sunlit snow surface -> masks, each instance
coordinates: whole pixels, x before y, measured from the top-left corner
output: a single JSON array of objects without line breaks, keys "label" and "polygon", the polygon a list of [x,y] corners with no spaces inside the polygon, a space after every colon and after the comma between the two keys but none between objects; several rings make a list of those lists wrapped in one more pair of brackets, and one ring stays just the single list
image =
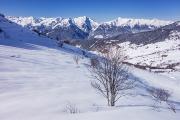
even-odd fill
[{"label": "sunlit snow surface", "polygon": [[[118,45],[124,49],[125,55],[126,53],[129,57],[128,62],[135,64],[145,65],[161,67],[165,67],[169,65],[170,64],[179,63],[180,61],[180,38],[179,40],[180,33],[176,31],[172,31],[170,35],[169,34],[169,38],[164,41],[160,42],[157,42],[152,44],[142,45],[130,44],[130,42],[125,42]],[[180,65],[177,65],[175,68],[180,71]]]},{"label": "sunlit snow surface", "polygon": [[[116,107],[112,108],[107,108],[105,99],[90,87],[90,82],[91,78],[85,64],[89,63],[88,58],[81,58],[78,66],[73,59],[74,53],[71,53],[62,49],[59,50],[40,46],[35,46],[40,49],[33,50],[24,48],[7,46],[5,45],[0,45],[0,119],[3,120],[59,120],[59,119],[64,120],[97,120],[101,119],[106,120],[119,119],[119,118],[139,120],[157,120],[161,119],[166,120],[179,120],[180,113],[178,109],[176,114],[169,110],[168,110],[166,105],[162,104],[161,112],[154,111],[151,106],[154,104],[153,100],[148,95],[145,89],[152,86],[165,88],[173,92],[171,100],[175,102],[179,110],[180,92],[180,83],[178,73],[161,75],[154,74],[136,69],[130,69],[133,73],[143,84],[130,92],[134,95],[121,98]],[[71,104],[76,105],[80,113],[73,115],[66,113],[65,110],[67,104]]]}]

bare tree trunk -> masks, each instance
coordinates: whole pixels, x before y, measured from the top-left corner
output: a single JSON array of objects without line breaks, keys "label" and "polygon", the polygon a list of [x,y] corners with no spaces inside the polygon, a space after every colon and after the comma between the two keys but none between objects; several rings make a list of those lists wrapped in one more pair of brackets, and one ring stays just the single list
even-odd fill
[{"label": "bare tree trunk", "polygon": [[111,100],[111,106],[115,106],[115,99],[112,95]]}]

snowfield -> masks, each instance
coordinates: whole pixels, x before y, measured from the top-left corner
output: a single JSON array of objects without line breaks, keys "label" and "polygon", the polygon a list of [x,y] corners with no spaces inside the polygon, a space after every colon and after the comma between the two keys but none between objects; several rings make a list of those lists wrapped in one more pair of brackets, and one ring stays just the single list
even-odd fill
[{"label": "snowfield", "polygon": [[[81,57],[79,64],[76,64],[72,57],[77,54],[64,49],[55,49],[36,45],[36,49],[28,49],[19,47],[15,47],[7,45],[0,45],[0,110],[0,119],[3,120],[57,120],[61,119],[62,120],[100,120],[98,119],[109,120],[123,118],[123,119],[146,120],[157,120],[161,119],[166,120],[179,120],[180,116],[180,111],[178,110],[176,114],[169,110],[165,104],[163,104],[160,112],[153,110],[152,106],[154,102],[147,92],[145,88],[156,87],[160,87],[172,91],[172,96],[171,101],[176,104],[176,108],[180,109],[180,88],[179,89],[180,83],[178,73],[174,73],[175,75],[171,76],[170,74],[162,75],[154,74],[133,68],[131,70],[136,78],[139,78],[143,84],[138,84],[137,88],[129,92],[134,95],[122,97],[115,107],[107,107],[105,99],[94,90],[90,85],[91,78],[85,64],[89,63],[89,59]],[[75,114],[69,114],[66,110],[68,105],[74,106],[78,109],[79,113]]]},{"label": "snowfield", "polygon": [[164,68],[170,65],[177,64],[174,66],[174,70],[179,71],[180,71],[180,38],[179,40],[180,33],[176,31],[173,31],[170,35],[170,37],[164,41],[162,42],[158,42],[151,44],[144,45],[140,45],[132,44],[129,42],[120,43],[119,46],[123,48],[126,55],[127,54],[129,57],[128,62],[133,64],[137,64],[147,66],[145,65],[157,67]]}]

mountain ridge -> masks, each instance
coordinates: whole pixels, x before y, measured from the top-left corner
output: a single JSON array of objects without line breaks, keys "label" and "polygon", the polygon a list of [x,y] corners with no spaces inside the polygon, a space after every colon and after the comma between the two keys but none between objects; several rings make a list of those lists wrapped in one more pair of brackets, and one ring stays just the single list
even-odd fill
[{"label": "mountain ridge", "polygon": [[[54,17],[54,18],[43,17],[37,18],[31,16],[29,17],[17,17],[7,16],[6,18],[24,27],[27,27],[32,30],[32,29],[44,34],[50,37],[51,38],[61,40],[82,40],[96,38],[107,38],[118,35],[118,34],[131,33],[146,31],[153,30],[160,27],[170,24],[173,21],[169,21],[154,19],[140,19],[122,18],[120,17],[114,20],[108,22],[100,23],[97,22],[86,16],[71,18]],[[57,34],[61,32],[65,34]]]}]

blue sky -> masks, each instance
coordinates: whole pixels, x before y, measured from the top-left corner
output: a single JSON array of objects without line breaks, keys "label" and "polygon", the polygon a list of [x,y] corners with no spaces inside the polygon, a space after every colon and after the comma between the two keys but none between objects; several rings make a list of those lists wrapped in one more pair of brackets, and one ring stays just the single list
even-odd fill
[{"label": "blue sky", "polygon": [[0,12],[1,12],[7,15],[16,16],[29,16],[42,17],[40,16],[49,17],[68,17],[87,16],[92,18],[98,21],[106,21],[114,19],[118,17],[137,18],[155,18],[169,20],[180,20],[180,0],[0,0]]}]

